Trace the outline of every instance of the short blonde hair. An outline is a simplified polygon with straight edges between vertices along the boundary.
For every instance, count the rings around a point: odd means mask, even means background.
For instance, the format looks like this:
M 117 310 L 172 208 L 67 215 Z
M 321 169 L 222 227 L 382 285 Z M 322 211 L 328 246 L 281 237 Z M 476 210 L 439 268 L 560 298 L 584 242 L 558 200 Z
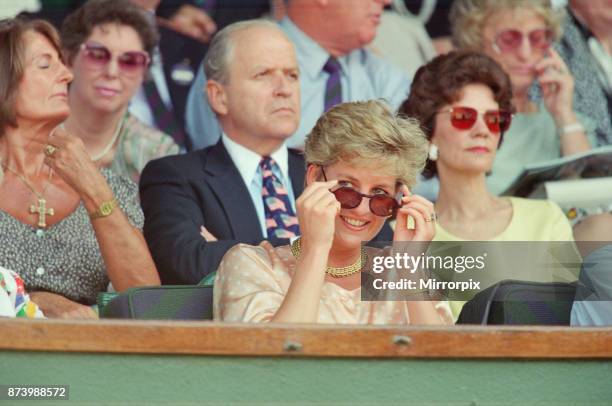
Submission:
M 483 29 L 487 20 L 490 16 L 503 10 L 531 9 L 539 16 L 544 19 L 547 26 L 553 31 L 554 39 L 557 40 L 561 37 L 561 26 L 565 13 L 562 9 L 558 10 L 553 8 L 550 0 L 455 0 L 452 5 L 449 16 L 451 24 L 452 38 L 454 45 L 459 48 L 480 49 L 483 44 Z
M 322 166 L 329 166 L 341 160 L 353 165 L 374 168 L 381 173 L 392 175 L 400 182 L 411 188 L 416 182 L 416 178 L 425 166 L 428 148 L 428 142 L 417 120 L 394 114 L 387 104 L 382 101 L 373 101 L 343 103 L 334 107 L 321 116 L 306 139 L 305 146 L 306 163 Z

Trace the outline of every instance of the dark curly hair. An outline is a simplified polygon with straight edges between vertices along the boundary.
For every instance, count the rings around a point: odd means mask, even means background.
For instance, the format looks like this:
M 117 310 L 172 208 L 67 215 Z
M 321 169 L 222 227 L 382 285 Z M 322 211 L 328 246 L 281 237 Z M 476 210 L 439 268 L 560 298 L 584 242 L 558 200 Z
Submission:
M 513 111 L 511 82 L 509 77 L 495 60 L 481 53 L 470 51 L 454 51 L 435 58 L 418 69 L 413 80 L 409 96 L 402 104 L 399 110 L 401 114 L 418 119 L 427 138 L 431 140 L 435 131 L 435 115 L 444 106 L 457 101 L 462 97 L 462 91 L 465 86 L 471 84 L 482 84 L 490 88 L 497 103 L 502 110 Z M 422 175 L 426 178 L 431 178 L 437 175 L 436 163 L 428 159 Z M 500 144 L 503 137 L 501 133 Z
M 89 0 L 64 20 L 61 27 L 60 34 L 63 48 L 67 55 L 67 59 L 71 62 L 83 42 L 89 37 L 96 26 L 112 23 L 132 27 L 137 33 L 142 42 L 144 50 L 151 55 L 158 41 L 159 36 L 153 21 L 148 18 L 146 11 L 134 4 L 128 0 Z

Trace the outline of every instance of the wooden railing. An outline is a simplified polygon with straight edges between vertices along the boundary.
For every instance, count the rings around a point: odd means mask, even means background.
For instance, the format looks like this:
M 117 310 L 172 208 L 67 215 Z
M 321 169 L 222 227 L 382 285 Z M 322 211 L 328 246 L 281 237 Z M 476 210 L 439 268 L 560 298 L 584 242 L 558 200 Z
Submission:
M 30 320 L 4 319 L 0 322 L 0 350 L 151 354 L 176 354 L 250 356 L 416 358 L 521 358 L 544 359 L 612 359 L 612 328 L 509 327 L 482 327 L 478 326 L 432 327 L 308 325 L 273 325 L 233 324 L 206 322 L 181 322 L 105 320 L 94 321 Z

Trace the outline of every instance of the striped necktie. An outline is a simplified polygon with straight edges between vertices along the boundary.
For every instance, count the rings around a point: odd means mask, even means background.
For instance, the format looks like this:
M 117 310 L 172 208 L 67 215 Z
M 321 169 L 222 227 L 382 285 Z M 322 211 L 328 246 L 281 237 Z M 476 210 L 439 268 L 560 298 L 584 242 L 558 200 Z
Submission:
M 179 146 L 185 147 L 185 135 L 174 113 L 172 108 L 167 108 L 161 97 L 153 80 L 148 80 L 143 83 L 146 99 L 152 111 L 156 126 L 159 130 L 171 136 Z
M 271 157 L 263 157 L 260 162 L 260 166 L 262 174 L 262 197 L 264 206 L 266 226 L 268 238 L 288 239 L 299 235 L 299 228 L 298 221 L 291 204 L 287 190 L 282 184 L 280 180 L 274 173 L 273 169 L 279 169 L 276 163 Z
M 324 113 L 332 107 L 342 102 L 341 70 L 340 62 L 335 57 L 331 56 L 324 65 L 323 71 L 329 74 L 326 86 L 324 100 Z

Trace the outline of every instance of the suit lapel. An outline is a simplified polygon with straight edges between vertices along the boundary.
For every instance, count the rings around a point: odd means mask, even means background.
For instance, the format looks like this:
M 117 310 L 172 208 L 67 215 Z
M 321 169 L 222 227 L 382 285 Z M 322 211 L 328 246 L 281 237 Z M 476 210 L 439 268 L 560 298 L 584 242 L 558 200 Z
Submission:
M 210 148 L 204 168 L 206 175 L 205 180 L 210 186 L 224 211 L 234 237 L 241 240 L 263 239 L 257 214 L 248 189 L 221 141 L 219 141 L 216 145 Z
M 288 159 L 289 169 L 289 174 L 294 194 L 296 200 L 301 194 L 304 188 L 305 174 L 305 162 L 302 153 L 295 150 L 289 149 Z

